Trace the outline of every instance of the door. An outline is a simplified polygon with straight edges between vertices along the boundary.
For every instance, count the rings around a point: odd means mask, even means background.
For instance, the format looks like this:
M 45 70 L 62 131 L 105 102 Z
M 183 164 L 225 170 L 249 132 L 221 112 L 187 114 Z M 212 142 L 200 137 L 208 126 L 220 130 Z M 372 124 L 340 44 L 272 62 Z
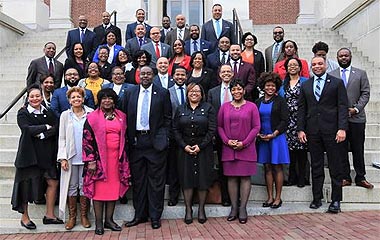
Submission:
M 166 6 L 166 12 L 168 16 L 172 19 L 172 24 L 174 28 L 175 26 L 175 19 L 176 15 L 181 14 L 182 14 L 186 17 L 186 21 L 187 25 L 195 24 L 200 25 L 204 24 L 203 23 L 203 17 L 204 7 L 203 1 L 205 0 L 164 0 L 164 6 Z

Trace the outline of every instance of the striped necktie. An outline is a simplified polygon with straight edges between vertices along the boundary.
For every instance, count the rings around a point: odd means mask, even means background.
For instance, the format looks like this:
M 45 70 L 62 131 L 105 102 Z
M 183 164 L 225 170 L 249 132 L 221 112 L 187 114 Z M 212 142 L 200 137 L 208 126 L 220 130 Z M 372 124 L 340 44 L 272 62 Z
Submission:
M 321 94 L 322 90 L 321 85 L 322 78 L 318 78 L 317 81 L 315 88 L 314 93 L 315 96 L 317 101 L 321 100 L 320 99 Z

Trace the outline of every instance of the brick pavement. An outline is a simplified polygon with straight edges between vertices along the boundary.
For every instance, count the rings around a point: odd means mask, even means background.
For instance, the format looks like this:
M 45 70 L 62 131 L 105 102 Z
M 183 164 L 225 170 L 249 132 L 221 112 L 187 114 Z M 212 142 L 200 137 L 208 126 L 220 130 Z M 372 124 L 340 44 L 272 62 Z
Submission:
M 238 221 L 231 222 L 227 222 L 225 218 L 211 218 L 203 225 L 198 223 L 195 218 L 194 224 L 186 225 L 182 219 L 170 220 L 162 220 L 162 228 L 157 230 L 152 230 L 149 223 L 141 224 L 136 227 L 128 228 L 123 228 L 123 232 L 112 232 L 107 230 L 103 236 L 98 236 L 94 235 L 94 231 L 75 231 L 56 233 L 19 234 L 5 235 L 0 235 L 0 240 L 34 239 L 39 240 L 47 239 L 52 240 L 61 239 L 65 240 L 76 239 L 92 240 L 93 239 L 117 239 L 140 240 L 144 239 L 167 240 L 171 239 L 176 240 L 205 239 L 229 239 L 233 240 L 244 239 L 284 239 L 288 240 L 297 239 L 360 239 L 370 240 L 380 239 L 380 211 L 358 211 L 354 212 L 345 212 L 335 215 L 327 213 L 314 213 L 260 216 L 255 216 L 249 217 L 248 223 L 244 225 L 238 223 Z

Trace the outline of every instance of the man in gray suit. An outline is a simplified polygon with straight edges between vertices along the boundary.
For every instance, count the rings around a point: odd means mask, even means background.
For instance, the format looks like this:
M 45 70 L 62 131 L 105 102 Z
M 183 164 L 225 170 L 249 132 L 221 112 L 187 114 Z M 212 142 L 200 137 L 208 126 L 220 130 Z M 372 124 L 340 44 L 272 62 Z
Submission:
M 173 31 L 168 32 L 165 39 L 165 43 L 170 45 L 171 46 L 174 44 L 175 40 L 180 39 L 184 41 L 189 40 L 190 38 L 190 34 L 189 29 L 185 27 L 186 25 L 186 19 L 184 15 L 180 14 L 176 16 L 176 25 L 177 27 L 172 30 Z
M 160 57 L 157 61 L 156 67 L 157 69 L 157 74 L 154 78 L 153 80 L 153 84 L 164 88 L 167 89 L 171 88 L 175 83 L 172 77 L 168 74 L 169 62 L 168 58 L 164 57 Z
M 340 67 L 329 73 L 337 78 L 341 78 L 346 87 L 348 99 L 348 108 L 349 116 L 348 120 L 347 143 L 347 154 L 344 159 L 343 173 L 344 171 L 342 186 L 347 186 L 351 185 L 350 166 L 348 156 L 348 143 L 350 145 L 353 157 L 353 165 L 356 173 L 355 180 L 356 185 L 369 189 L 373 189 L 374 186 L 366 180 L 365 175 L 364 150 L 366 115 L 364 109 L 370 98 L 370 87 L 368 78 L 365 71 L 351 66 L 351 62 L 352 56 L 351 51 L 347 48 L 341 48 L 337 53 L 337 59 Z
M 137 24 L 135 30 L 136 37 L 131 38 L 127 40 L 125 48 L 132 56 L 134 55 L 136 51 L 140 50 L 140 49 L 143 45 L 148 43 L 152 41 L 150 39 L 145 37 L 146 31 L 146 29 L 144 25 L 142 24 Z
M 142 50 L 146 50 L 147 52 L 151 54 L 151 61 L 150 65 L 153 69 L 154 68 L 156 67 L 157 59 L 161 57 L 164 57 L 169 58 L 171 54 L 170 47 L 169 45 L 164 43 L 160 42 L 161 32 L 160 34 L 160 29 L 156 27 L 153 27 L 150 32 L 150 37 L 152 41 L 150 43 L 144 44 L 141 48 Z
M 45 55 L 43 57 L 32 60 L 28 68 L 28 73 L 26 81 L 28 87 L 35 83 L 39 83 L 41 75 L 54 74 L 55 89 L 60 88 L 61 86 L 63 74 L 63 64 L 54 58 L 56 51 L 56 47 L 55 43 L 51 42 L 47 42 L 44 46 L 43 50 Z
M 268 72 L 269 72 L 273 71 L 273 69 L 276 63 L 284 59 L 284 53 L 281 52 L 282 47 L 284 40 L 284 29 L 280 26 L 276 26 L 273 30 L 273 38 L 275 41 L 274 43 L 265 49 L 266 70 Z

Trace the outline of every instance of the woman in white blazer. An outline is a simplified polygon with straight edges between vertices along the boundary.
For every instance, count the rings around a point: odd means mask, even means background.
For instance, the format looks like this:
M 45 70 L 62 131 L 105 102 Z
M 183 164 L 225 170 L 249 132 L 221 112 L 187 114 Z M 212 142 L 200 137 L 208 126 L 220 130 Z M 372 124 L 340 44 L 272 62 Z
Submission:
M 89 112 L 94 110 L 85 106 L 84 105 L 84 89 L 80 87 L 72 87 L 67 91 L 67 95 L 71 108 L 63 112 L 60 117 L 58 152 L 57 159 L 61 164 L 62 172 L 61 170 L 60 187 L 59 216 L 63 219 L 65 219 L 66 202 L 68 203 L 69 219 L 64 227 L 68 230 L 70 230 L 76 225 L 77 203 L 78 190 L 79 190 L 80 200 L 81 223 L 85 228 L 89 228 L 91 225 L 87 217 L 89 203 L 89 199 L 84 196 L 83 191 L 83 179 L 82 175 L 83 171 L 82 150 L 82 142 L 83 126 Z

